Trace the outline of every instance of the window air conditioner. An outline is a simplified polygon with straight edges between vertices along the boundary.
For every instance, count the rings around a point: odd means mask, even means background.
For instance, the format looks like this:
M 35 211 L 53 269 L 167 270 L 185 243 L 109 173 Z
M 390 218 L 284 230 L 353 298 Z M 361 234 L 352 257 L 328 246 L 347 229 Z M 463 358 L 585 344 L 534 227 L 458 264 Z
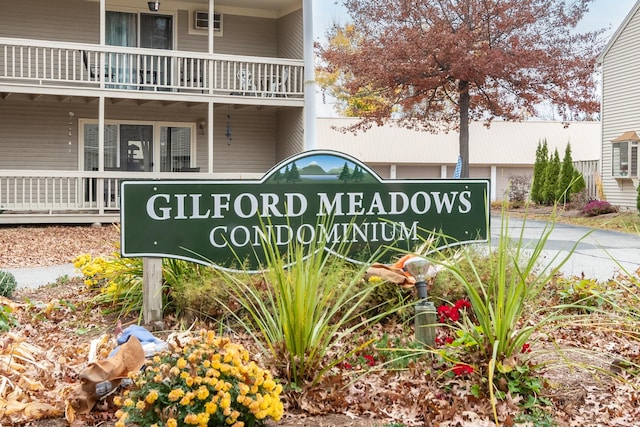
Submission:
M 208 11 L 194 11 L 194 19 L 193 21 L 194 25 L 194 29 L 201 30 L 208 30 Z M 214 32 L 222 32 L 222 14 L 214 12 L 213 28 Z

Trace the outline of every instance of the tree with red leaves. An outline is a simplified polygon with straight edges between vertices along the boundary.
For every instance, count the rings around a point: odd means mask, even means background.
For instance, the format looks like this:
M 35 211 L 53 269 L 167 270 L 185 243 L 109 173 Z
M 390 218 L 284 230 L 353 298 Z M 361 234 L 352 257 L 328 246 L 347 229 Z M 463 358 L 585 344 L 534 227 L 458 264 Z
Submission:
M 461 177 L 469 177 L 469 142 L 468 125 L 471 120 L 485 120 L 489 125 L 492 119 L 519 120 L 536 115 L 536 108 L 545 103 L 551 104 L 563 120 L 585 119 L 598 112 L 599 104 L 595 80 L 595 58 L 604 44 L 601 36 L 605 30 L 577 33 L 575 28 L 584 15 L 591 0 L 574 0 L 568 5 L 562 0 L 400 0 L 389 2 L 374 0 L 342 0 L 353 22 L 344 26 L 336 24 L 327 34 L 329 41 L 323 46 L 317 46 L 317 53 L 323 64 L 319 67 L 319 82 L 342 102 L 349 115 L 362 118 L 350 131 L 365 130 L 374 124 L 381 125 L 392 117 L 405 127 L 435 132 L 456 129 L 460 132 Z

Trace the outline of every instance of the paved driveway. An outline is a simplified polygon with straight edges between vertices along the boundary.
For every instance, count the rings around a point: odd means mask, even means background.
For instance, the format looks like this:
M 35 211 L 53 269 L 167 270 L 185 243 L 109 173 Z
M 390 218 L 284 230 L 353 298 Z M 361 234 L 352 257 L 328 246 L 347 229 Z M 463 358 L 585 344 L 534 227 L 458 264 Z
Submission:
M 624 268 L 627 272 L 634 273 L 640 266 L 640 235 L 603 230 L 595 230 L 585 227 L 556 223 L 545 247 L 546 260 L 542 260 L 543 265 L 549 262 L 558 253 L 560 259 L 564 258 L 579 240 L 584 237 L 577 246 L 573 254 L 560 271 L 566 276 L 580 276 L 583 272 L 586 277 L 604 281 L 613 277 Z M 527 220 L 524 226 L 523 240 L 529 245 L 535 245 L 536 240 L 542 235 L 546 223 L 542 221 Z M 518 239 L 523 226 L 523 220 L 519 218 L 509 218 L 509 235 L 513 238 Z M 499 236 L 501 219 L 499 216 L 491 216 L 491 237 L 496 241 Z

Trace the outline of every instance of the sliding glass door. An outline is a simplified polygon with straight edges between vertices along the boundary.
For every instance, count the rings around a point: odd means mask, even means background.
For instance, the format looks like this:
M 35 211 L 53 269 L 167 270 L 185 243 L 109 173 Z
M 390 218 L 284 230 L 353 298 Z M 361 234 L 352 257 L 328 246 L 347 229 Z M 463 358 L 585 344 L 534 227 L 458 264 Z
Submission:
M 109 123 L 105 125 L 104 171 L 151 172 L 173 172 L 196 171 L 194 153 L 194 125 L 188 124 L 160 124 L 156 125 L 141 123 Z M 86 121 L 82 125 L 83 135 L 83 169 L 89 171 L 97 171 L 99 166 L 98 149 L 98 123 Z

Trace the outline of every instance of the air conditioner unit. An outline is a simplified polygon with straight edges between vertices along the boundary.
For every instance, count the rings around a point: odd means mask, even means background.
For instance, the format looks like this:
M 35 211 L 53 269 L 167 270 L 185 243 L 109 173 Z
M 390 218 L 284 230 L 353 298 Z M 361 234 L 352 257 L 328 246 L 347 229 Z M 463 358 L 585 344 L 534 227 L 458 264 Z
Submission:
M 194 29 L 201 30 L 208 30 L 208 11 L 194 11 L 194 16 L 193 23 Z M 222 32 L 222 14 L 214 12 L 213 28 L 214 32 Z

